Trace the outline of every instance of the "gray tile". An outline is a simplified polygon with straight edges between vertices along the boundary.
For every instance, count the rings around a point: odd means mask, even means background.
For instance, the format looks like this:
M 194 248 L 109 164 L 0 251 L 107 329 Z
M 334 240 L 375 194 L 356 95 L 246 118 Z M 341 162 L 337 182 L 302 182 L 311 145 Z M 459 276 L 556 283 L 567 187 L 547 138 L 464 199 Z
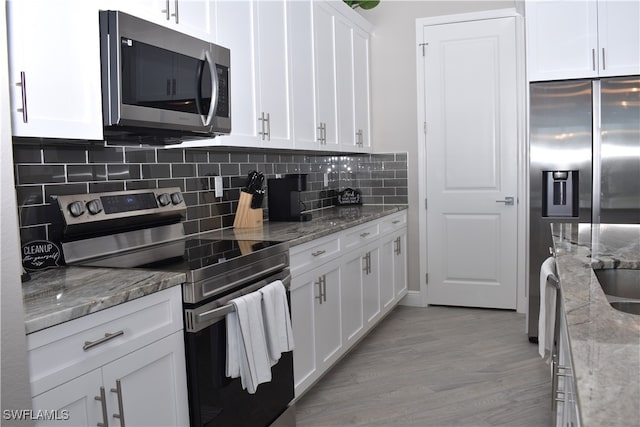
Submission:
M 172 175 L 174 178 L 183 177 L 194 177 L 196 174 L 196 166 L 193 164 L 172 164 Z
M 237 176 L 241 173 L 240 172 L 239 164 L 235 163 L 231 163 L 233 164 L 221 164 L 220 167 L 220 174 L 224 176 Z
M 128 190 L 151 189 L 155 189 L 157 188 L 157 184 L 155 180 L 137 180 L 133 181 L 127 181 L 126 184 L 126 189 Z
M 106 170 L 105 165 L 67 165 L 67 178 L 68 182 L 77 182 L 98 181 L 102 181 L 106 180 Z
M 149 164 L 147 165 L 142 165 L 142 178 L 147 179 L 168 178 L 171 176 L 171 172 L 170 165 L 164 164 Z
M 18 207 L 30 205 L 36 205 L 44 203 L 43 192 L 43 185 L 32 185 L 30 186 L 17 186 L 16 189 L 17 199 L 17 203 Z
M 42 163 L 42 149 L 40 145 L 32 144 L 13 144 L 13 158 L 15 164 L 30 163 Z
M 156 163 L 156 149 L 131 148 L 126 148 L 125 152 L 126 162 L 129 163 Z
M 44 186 L 45 196 L 45 200 L 49 200 L 52 196 L 65 195 L 85 194 L 88 193 L 88 183 L 74 183 L 72 184 L 52 184 Z
M 186 162 L 191 163 L 208 163 L 208 155 L 207 151 L 201 150 L 193 150 L 185 149 L 185 158 Z
M 226 152 L 209 152 L 209 162 L 212 163 L 229 163 L 230 161 L 230 153 Z
M 406 186 L 407 184 L 407 180 L 405 179 L 385 179 L 384 182 L 384 186 L 387 187 L 399 187 Z
M 88 157 L 89 163 L 124 163 L 124 147 L 103 147 L 93 146 L 88 149 Z
M 201 232 L 208 231 L 216 230 L 222 228 L 222 221 L 221 217 L 215 217 L 211 218 L 208 218 L 200 221 L 200 228 Z
M 140 169 L 139 165 L 131 164 L 132 165 L 126 164 L 121 165 L 113 164 L 107 164 L 107 174 L 108 180 L 135 180 L 141 178 Z
M 177 179 L 158 179 L 158 188 L 162 188 L 179 187 L 181 191 L 185 191 L 185 184 L 184 179 L 179 179 L 175 178 Z
M 21 245 L 32 241 L 39 240 L 48 240 L 47 227 L 43 225 L 37 225 L 39 226 L 23 227 L 20 230 L 20 235 Z
M 58 165 L 17 165 L 17 175 L 16 184 L 30 184 L 53 183 L 65 182 L 65 170 L 64 166 Z
M 161 149 L 157 150 L 157 159 L 158 163 L 184 163 L 184 150 L 179 148 L 173 149 Z
M 62 163 L 66 164 L 75 163 L 87 163 L 87 151 L 82 147 L 73 147 L 52 146 L 43 148 L 43 157 L 45 163 Z
M 230 162 L 233 163 L 246 163 L 250 160 L 248 160 L 249 156 L 248 153 L 240 152 L 234 152 L 230 153 Z
M 101 182 L 89 183 L 89 192 L 93 193 L 97 192 L 101 192 L 124 191 L 124 182 L 120 181 L 116 182 Z

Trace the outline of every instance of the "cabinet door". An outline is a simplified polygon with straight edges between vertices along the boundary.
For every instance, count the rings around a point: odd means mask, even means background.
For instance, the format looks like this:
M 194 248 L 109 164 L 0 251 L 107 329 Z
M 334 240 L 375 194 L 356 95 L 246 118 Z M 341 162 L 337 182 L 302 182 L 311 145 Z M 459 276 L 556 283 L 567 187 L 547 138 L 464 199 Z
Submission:
M 101 140 L 103 135 L 98 16 L 98 5 L 90 1 L 65 0 L 55 1 L 34 0 L 30 1 L 10 1 L 6 3 L 7 9 L 8 43 L 12 127 L 14 136 Z
M 316 117 L 315 73 L 314 66 L 313 19 L 313 3 L 309 0 L 301 0 L 288 3 L 288 21 L 291 64 L 291 79 L 293 116 L 292 118 L 295 149 L 318 149 L 319 147 Z
M 371 150 L 370 127 L 370 84 L 369 61 L 369 35 L 361 30 L 354 29 L 353 34 L 353 62 L 354 84 L 354 114 L 356 138 L 356 150 L 368 152 Z
M 294 339 L 295 351 L 293 352 L 294 368 L 294 378 L 295 394 L 298 398 L 304 390 L 312 383 L 316 371 L 315 344 L 315 332 L 314 311 L 317 286 L 313 280 L 306 280 L 293 277 L 292 279 L 290 296 L 291 302 L 291 310 L 292 330 Z
M 104 9 L 118 10 L 132 15 L 207 41 L 214 41 L 214 35 L 212 29 L 212 2 L 204 0 L 102 0 Z
M 528 47 L 527 52 L 527 67 L 530 81 L 566 79 L 571 78 L 594 77 L 598 74 L 597 10 L 598 4 L 594 1 L 570 1 L 539 0 L 526 2 L 526 19 Z
M 335 47 L 336 69 L 337 102 L 338 122 L 338 139 L 340 146 L 348 150 L 355 147 L 356 139 L 354 117 L 354 86 L 353 63 L 354 58 L 353 49 L 352 28 L 350 23 L 340 17 L 335 17 Z
M 188 412 L 185 357 L 183 332 L 179 331 L 110 363 L 102 367 L 104 384 L 108 391 L 109 425 L 162 426 L 185 426 L 189 425 Z
M 366 323 L 371 323 L 377 320 L 380 314 L 380 274 L 381 260 L 379 247 L 374 247 L 365 254 L 366 259 L 363 274 L 363 302 L 364 318 Z
M 333 10 L 327 5 L 320 2 L 314 2 L 314 34 L 316 69 L 316 87 L 317 119 L 318 125 L 324 125 L 324 137 L 322 148 L 329 150 L 338 149 L 336 90 L 336 65 L 334 32 L 335 20 Z
M 357 339 L 363 331 L 363 279 L 365 272 L 364 270 L 367 263 L 365 255 L 362 251 L 357 250 L 351 252 L 341 266 L 341 279 L 342 283 L 341 296 L 342 330 L 344 339 L 346 344 Z
M 395 246 L 394 251 L 394 259 L 393 263 L 394 267 L 394 279 L 395 293 L 398 298 L 407 292 L 407 255 L 406 251 L 407 245 L 407 236 L 406 231 L 397 235 L 394 241 Z
M 379 265 L 380 285 L 380 299 L 383 311 L 394 301 L 396 293 L 394 284 L 395 276 L 394 269 L 395 253 L 394 251 L 396 247 L 395 237 L 385 237 L 381 245 L 380 252 L 380 256 L 383 262 Z
M 640 74 L 640 27 L 639 23 L 640 13 L 640 1 L 598 1 L 598 28 L 600 63 L 600 76 L 607 76 L 634 75 Z
M 332 363 L 337 357 L 342 344 L 340 300 L 341 296 L 340 269 L 336 261 L 328 264 L 319 271 L 315 280 L 316 302 L 314 307 L 315 323 L 315 334 L 316 356 L 317 363 L 328 364 Z
M 230 80 L 232 129 L 230 135 L 215 138 L 212 143 L 235 146 L 261 146 L 261 139 L 258 133 L 262 128 L 262 124 L 258 119 L 260 115 L 259 108 L 260 103 L 257 76 L 258 69 L 257 64 L 256 44 L 254 39 L 255 31 L 254 23 L 256 19 L 255 14 L 255 2 L 247 1 L 222 1 L 217 3 L 216 14 L 216 24 L 219 44 L 231 49 L 231 61 L 232 77 Z
M 94 426 L 100 423 L 106 426 L 106 421 L 103 417 L 101 402 L 95 398 L 101 398 L 102 377 L 100 369 L 97 369 L 32 398 L 33 412 L 44 411 L 52 418 L 39 420 L 37 426 Z M 108 391 L 104 390 L 105 396 Z
M 260 114 L 268 115 L 268 120 L 264 125 L 263 146 L 271 148 L 291 148 L 293 144 L 291 137 L 291 105 L 289 81 L 289 62 L 287 22 L 287 2 L 283 0 L 275 1 L 256 1 L 255 6 L 257 10 L 257 22 L 256 43 L 258 47 L 258 76 L 260 92 Z

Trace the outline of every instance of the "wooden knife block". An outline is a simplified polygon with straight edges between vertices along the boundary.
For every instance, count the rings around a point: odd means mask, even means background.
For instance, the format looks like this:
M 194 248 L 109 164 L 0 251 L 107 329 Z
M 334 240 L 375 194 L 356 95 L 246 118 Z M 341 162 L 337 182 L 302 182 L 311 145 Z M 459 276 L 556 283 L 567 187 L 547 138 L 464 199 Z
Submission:
M 252 209 L 251 206 L 253 195 L 245 192 L 241 190 L 233 226 L 236 228 L 248 228 L 263 227 L 263 208 Z

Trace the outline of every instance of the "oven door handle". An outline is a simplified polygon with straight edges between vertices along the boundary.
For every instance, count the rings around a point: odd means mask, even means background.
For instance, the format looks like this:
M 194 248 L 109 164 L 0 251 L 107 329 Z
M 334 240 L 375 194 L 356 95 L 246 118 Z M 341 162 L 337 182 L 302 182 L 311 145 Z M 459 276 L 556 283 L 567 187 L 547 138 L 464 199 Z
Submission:
M 291 278 L 288 269 L 282 274 L 274 275 L 219 299 L 196 309 L 185 309 L 185 328 L 187 332 L 197 332 L 223 319 L 226 315 L 234 310 L 234 306 L 229 302 L 233 299 L 256 291 L 274 281 L 281 280 L 288 292 L 290 286 Z

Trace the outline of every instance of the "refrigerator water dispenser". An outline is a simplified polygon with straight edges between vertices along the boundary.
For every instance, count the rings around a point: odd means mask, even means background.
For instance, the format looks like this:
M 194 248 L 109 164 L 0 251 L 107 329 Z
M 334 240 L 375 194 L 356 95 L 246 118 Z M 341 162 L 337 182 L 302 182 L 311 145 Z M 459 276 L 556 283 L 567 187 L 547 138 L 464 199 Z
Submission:
M 543 171 L 543 184 L 542 213 L 543 217 L 577 217 L 579 213 L 579 203 L 578 178 L 579 172 L 575 170 L 567 171 Z

